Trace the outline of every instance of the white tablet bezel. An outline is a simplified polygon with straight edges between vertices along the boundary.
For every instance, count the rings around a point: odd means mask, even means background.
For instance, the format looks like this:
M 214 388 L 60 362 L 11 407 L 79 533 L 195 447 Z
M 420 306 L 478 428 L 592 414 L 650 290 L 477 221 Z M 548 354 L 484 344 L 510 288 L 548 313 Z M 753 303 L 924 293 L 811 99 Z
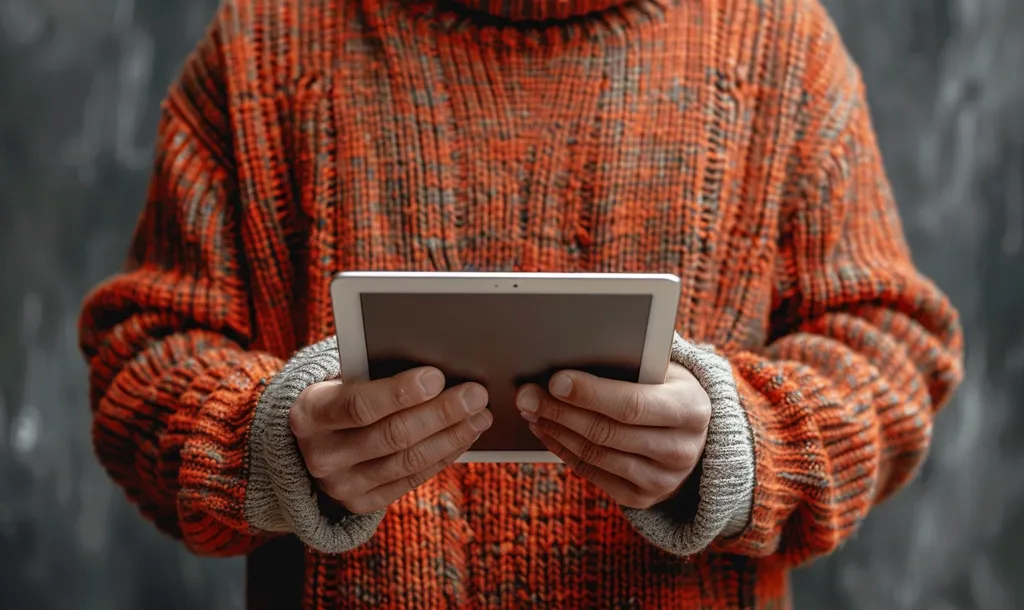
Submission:
M 361 302 L 362 293 L 503 294 L 527 293 L 534 294 L 626 295 L 642 294 L 651 296 L 651 306 L 638 379 L 640 383 L 655 384 L 664 382 L 669 362 L 680 292 L 679 277 L 669 274 L 540 273 L 432 272 L 383 272 L 347 271 L 336 274 L 330 288 L 341 366 L 342 381 L 365 381 L 369 378 Z M 545 451 L 469 451 L 459 458 L 458 462 L 503 462 L 526 463 L 561 462 L 555 455 Z

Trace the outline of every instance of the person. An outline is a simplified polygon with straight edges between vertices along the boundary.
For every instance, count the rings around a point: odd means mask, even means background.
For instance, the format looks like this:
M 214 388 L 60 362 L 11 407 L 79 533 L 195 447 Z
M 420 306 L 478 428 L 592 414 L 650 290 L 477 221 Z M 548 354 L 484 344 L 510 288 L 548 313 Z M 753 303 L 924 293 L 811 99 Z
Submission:
M 789 608 L 788 570 L 834 551 L 850 538 L 875 506 L 911 479 L 927 453 L 934 417 L 961 379 L 962 336 L 955 308 L 913 264 L 879 154 L 859 72 L 819 0 L 457 0 L 224 0 L 208 32 L 185 63 L 162 108 L 152 181 L 124 270 L 94 290 L 83 305 L 80 342 L 89 364 L 95 450 L 108 472 L 149 520 L 202 556 L 250 555 L 248 604 L 255 607 L 500 608 Z M 344 270 L 673 272 L 683 286 L 668 380 L 645 387 L 567 371 L 518 392 L 518 407 L 563 464 L 451 464 L 491 424 L 485 387 L 471 382 L 447 388 L 442 370 L 422 368 L 364 384 L 341 384 L 328 289 L 332 274 Z

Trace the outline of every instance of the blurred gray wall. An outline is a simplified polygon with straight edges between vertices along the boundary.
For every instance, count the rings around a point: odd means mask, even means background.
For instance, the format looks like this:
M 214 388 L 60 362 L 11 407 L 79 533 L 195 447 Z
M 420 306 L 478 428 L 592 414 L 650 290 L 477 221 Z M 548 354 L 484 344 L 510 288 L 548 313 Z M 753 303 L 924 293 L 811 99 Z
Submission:
M 241 561 L 195 559 L 143 521 L 102 473 L 91 453 L 84 366 L 76 348 L 75 318 L 84 291 L 119 267 L 146 186 L 158 104 L 182 59 L 202 33 L 216 0 L 0 0 L 0 607 L 10 610 L 241 608 Z M 968 381 L 937 424 L 932 457 L 917 483 L 876 511 L 858 536 L 840 553 L 797 574 L 798 609 L 928 610 L 1024 608 L 1024 358 L 1024 0 L 825 0 L 866 76 L 880 140 L 919 265 L 949 292 L 963 314 L 969 342 Z

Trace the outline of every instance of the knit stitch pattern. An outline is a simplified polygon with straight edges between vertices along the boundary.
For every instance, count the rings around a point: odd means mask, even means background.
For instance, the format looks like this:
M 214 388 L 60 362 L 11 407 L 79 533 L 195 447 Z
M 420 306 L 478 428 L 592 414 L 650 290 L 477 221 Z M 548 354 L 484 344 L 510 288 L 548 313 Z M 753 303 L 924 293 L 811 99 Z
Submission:
M 252 447 L 290 441 L 265 431 L 281 427 L 253 421 L 260 399 L 295 353 L 334 334 L 327 282 L 339 270 L 431 270 L 667 272 L 682 278 L 676 331 L 691 345 L 709 346 L 728 363 L 750 432 L 755 472 L 748 516 L 694 556 L 682 556 L 650 543 L 606 495 L 559 465 L 456 464 L 393 505 L 366 543 L 340 555 L 308 550 L 303 608 L 788 608 L 787 570 L 838 548 L 879 502 L 910 480 L 927 453 L 933 418 L 960 380 L 962 339 L 957 315 L 944 295 L 913 267 L 877 148 L 858 72 L 818 0 L 467 1 L 461 5 L 442 0 L 224 0 L 208 32 L 187 60 L 163 106 L 152 181 L 125 269 L 87 297 L 80 323 L 81 346 L 89 364 L 94 444 L 101 463 L 148 519 L 199 554 L 224 556 L 250 553 L 276 535 L 284 522 L 252 524 L 245 510 L 270 501 L 253 465 Z

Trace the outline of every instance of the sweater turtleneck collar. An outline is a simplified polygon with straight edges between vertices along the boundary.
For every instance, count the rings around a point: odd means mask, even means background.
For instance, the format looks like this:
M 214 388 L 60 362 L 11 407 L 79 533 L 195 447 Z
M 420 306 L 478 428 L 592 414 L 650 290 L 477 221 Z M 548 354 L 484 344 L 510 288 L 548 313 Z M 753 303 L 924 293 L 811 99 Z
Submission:
M 456 0 L 461 4 L 471 9 L 509 20 L 524 21 L 541 21 L 565 19 L 603 11 L 618 6 L 625 4 L 631 0 Z

